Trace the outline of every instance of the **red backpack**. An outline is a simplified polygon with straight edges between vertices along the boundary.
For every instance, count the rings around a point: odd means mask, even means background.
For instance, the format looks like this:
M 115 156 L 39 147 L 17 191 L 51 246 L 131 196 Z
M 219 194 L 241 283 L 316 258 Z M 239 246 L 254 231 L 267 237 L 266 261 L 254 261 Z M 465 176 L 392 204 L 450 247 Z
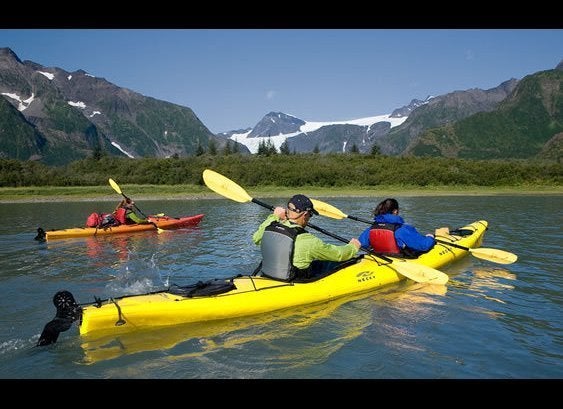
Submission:
M 96 213 L 92 213 L 87 219 L 86 224 L 87 227 L 98 227 L 101 223 L 102 222 L 102 218 L 100 214 Z
M 113 214 L 109 213 L 93 213 L 87 218 L 86 225 L 87 227 L 98 228 L 106 228 L 114 226 L 121 224 L 118 220 L 116 220 Z

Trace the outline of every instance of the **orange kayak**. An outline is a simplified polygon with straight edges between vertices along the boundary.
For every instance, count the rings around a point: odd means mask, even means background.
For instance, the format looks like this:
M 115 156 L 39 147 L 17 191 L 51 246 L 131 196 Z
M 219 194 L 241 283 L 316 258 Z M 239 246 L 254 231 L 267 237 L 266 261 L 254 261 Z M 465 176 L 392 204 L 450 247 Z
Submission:
M 176 229 L 198 225 L 205 214 L 199 214 L 197 215 L 180 217 L 176 218 L 168 216 L 158 216 L 154 215 L 147 217 L 152 223 L 146 224 L 131 224 L 115 226 L 104 228 L 78 227 L 65 229 L 44 231 L 46 241 L 47 240 L 80 237 L 114 234 L 129 233 L 144 231 L 156 231 L 157 227 L 164 230 L 171 229 Z

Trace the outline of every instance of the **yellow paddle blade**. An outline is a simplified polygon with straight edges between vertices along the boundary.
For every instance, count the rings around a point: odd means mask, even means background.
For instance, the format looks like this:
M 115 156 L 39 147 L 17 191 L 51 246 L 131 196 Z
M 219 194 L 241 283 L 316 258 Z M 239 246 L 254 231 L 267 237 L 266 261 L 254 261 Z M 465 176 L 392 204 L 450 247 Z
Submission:
M 111 186 L 118 194 L 122 194 L 122 192 L 118 184 L 111 178 L 109 178 L 109 183 Z
M 488 248 L 474 248 L 469 250 L 472 255 L 476 257 L 501 264 L 511 264 L 517 261 L 518 258 L 517 255 L 503 250 Z
M 241 203 L 251 202 L 253 200 L 244 189 L 234 182 L 220 174 L 209 169 L 205 169 L 203 172 L 203 180 L 207 187 L 220 195 Z
M 318 200 L 314 199 L 310 199 L 313 204 L 315 210 L 319 212 L 319 214 L 323 216 L 328 217 L 335 219 L 344 219 L 348 216 L 337 208 L 325 202 Z
M 449 279 L 448 275 L 438 270 L 419 264 L 407 261 L 394 260 L 392 264 L 387 264 L 387 266 L 395 270 L 406 277 L 416 282 L 422 283 L 426 283 L 443 285 L 447 283 Z
M 459 245 L 454 242 L 450 242 L 442 240 L 436 237 L 435 239 L 437 243 L 462 249 L 470 252 L 473 256 L 489 261 L 501 264 L 510 264 L 516 262 L 518 257 L 514 254 L 503 250 L 488 248 L 474 248 L 474 249 Z

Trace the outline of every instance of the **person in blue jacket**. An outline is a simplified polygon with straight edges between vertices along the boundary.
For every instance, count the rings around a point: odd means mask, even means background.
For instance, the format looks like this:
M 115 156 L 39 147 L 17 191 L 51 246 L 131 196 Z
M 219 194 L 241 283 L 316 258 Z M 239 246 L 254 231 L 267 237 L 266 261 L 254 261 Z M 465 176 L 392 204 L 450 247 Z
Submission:
M 432 234 L 422 235 L 411 225 L 405 224 L 404 220 L 399 214 L 399 205 L 397 199 L 389 198 L 380 202 L 374 210 L 374 224 L 363 231 L 359 238 L 362 247 L 370 248 L 375 252 L 390 255 L 396 255 L 406 257 L 415 257 L 432 249 L 436 242 Z

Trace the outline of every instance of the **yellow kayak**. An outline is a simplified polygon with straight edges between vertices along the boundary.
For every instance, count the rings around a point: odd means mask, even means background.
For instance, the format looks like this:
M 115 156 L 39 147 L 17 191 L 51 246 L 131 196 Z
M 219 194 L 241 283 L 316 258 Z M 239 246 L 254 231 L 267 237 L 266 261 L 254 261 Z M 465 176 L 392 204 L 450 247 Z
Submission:
M 66 292 L 56 294 L 54 302 L 58 309 L 57 316 L 67 319 L 63 325 L 70 327 L 71 320 L 78 320 L 79 332 L 81 336 L 95 337 L 190 323 L 197 323 L 255 315 L 302 305 L 321 303 L 342 297 L 365 293 L 407 279 L 392 267 L 405 263 L 415 263 L 438 269 L 468 255 L 468 249 L 480 247 L 489 222 L 481 220 L 451 232 L 437 243 L 433 249 L 415 259 L 392 258 L 392 263 L 369 254 L 364 254 L 346 262 L 344 267 L 326 276 L 307 282 L 285 282 L 260 276 L 246 275 L 183 287 L 173 286 L 164 291 L 147 294 L 118 297 L 83 306 L 76 305 L 71 294 Z M 54 341 L 48 335 L 39 338 L 51 341 L 43 344 L 56 342 L 57 332 Z M 73 312 L 63 311 L 63 306 L 74 305 Z M 56 327 L 59 332 L 69 329 Z M 448 242 L 455 243 L 451 247 Z
M 197 339 L 196 349 L 181 356 L 202 357 L 220 349 L 240 348 L 249 343 L 260 341 L 269 343 L 281 339 L 293 336 L 327 318 L 340 324 L 336 326 L 337 338 L 335 342 L 340 345 L 361 335 L 366 327 L 372 323 L 372 312 L 365 308 L 341 308 L 344 304 L 372 297 L 379 302 L 394 302 L 398 308 L 408 308 L 408 312 L 421 314 L 433 303 L 440 303 L 434 296 L 444 296 L 447 292 L 446 285 L 435 285 L 419 284 L 405 281 L 400 284 L 371 292 L 346 296 L 320 304 L 310 304 L 259 315 L 169 326 L 131 332 L 115 335 L 110 330 L 106 336 L 101 336 L 99 332 L 92 335 L 82 336 L 80 342 L 84 355 L 81 363 L 92 364 L 142 352 L 171 349 L 190 340 Z M 312 343 L 296 352 L 301 355 L 300 363 L 316 360 L 323 362 L 335 351 L 324 343 Z

